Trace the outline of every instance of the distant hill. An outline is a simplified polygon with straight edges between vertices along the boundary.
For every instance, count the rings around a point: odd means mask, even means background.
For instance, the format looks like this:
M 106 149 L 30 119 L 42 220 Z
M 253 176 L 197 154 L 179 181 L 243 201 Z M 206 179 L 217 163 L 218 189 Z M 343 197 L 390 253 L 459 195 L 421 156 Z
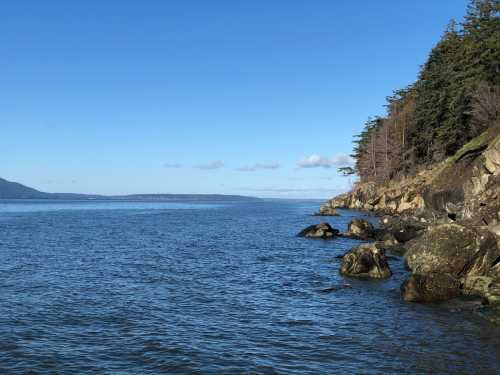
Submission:
M 104 196 L 96 195 L 91 195 L 67 193 L 50 193 L 42 192 L 33 188 L 28 187 L 22 184 L 15 182 L 13 182 L 0 178 L 0 199 L 97 199 L 99 198 L 103 199 L 107 197 Z
M 44 193 L 16 182 L 11 182 L 4 179 L 0 178 L 0 199 L 40 199 L 47 198 L 48 193 Z
M 122 195 L 115 196 L 95 195 L 68 193 L 51 193 L 43 192 L 16 182 L 13 182 L 0 178 L 0 199 L 60 199 L 83 200 L 94 200 L 98 199 L 105 200 L 134 200 L 177 201 L 181 200 L 202 201 L 240 201 L 259 200 L 259 198 L 236 195 L 208 194 L 144 194 Z

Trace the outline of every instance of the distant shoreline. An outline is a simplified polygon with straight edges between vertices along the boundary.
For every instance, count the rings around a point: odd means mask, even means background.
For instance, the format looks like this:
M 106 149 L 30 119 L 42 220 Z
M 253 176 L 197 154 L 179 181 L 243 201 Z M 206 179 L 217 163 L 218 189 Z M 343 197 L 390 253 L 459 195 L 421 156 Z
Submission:
M 16 182 L 13 182 L 0 178 L 0 199 L 5 200 L 10 199 L 14 200 L 25 199 L 58 200 L 80 200 L 85 201 L 108 200 L 118 201 L 121 200 L 157 201 L 185 201 L 189 200 L 194 201 L 260 201 L 261 198 L 249 196 L 217 194 L 144 194 L 112 195 L 108 196 L 104 195 L 90 194 L 66 193 L 51 193 L 43 192 Z

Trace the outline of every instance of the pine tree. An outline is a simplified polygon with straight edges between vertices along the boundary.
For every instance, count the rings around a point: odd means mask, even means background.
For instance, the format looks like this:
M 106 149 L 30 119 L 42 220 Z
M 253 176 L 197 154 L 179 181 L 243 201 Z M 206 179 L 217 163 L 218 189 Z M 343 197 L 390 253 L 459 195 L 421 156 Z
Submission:
M 362 181 L 374 180 L 383 181 L 397 175 L 413 173 L 422 166 L 443 160 L 447 156 L 454 154 L 460 147 L 483 131 L 497 118 L 500 105 L 500 0 L 472 0 L 468 7 L 462 24 L 451 21 L 437 44 L 431 51 L 427 60 L 423 66 L 415 83 L 401 90 L 397 90 L 387 100 L 387 117 L 368 119 L 362 132 L 356 137 L 353 157 L 356 161 L 355 168 Z

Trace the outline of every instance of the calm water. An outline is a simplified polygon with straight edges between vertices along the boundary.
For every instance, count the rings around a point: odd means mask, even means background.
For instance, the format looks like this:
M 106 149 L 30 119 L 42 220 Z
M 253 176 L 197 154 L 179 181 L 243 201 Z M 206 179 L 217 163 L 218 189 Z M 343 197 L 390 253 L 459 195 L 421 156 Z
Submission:
M 411 373 L 477 373 L 491 374 L 500 372 L 500 331 L 472 313 L 457 313 L 457 304 L 427 306 L 405 303 L 399 300 L 399 285 L 405 273 L 399 258 L 389 261 L 395 274 L 389 281 L 362 281 L 342 278 L 338 273 L 339 261 L 335 257 L 354 245 L 356 241 L 341 239 L 327 241 L 296 238 L 295 234 L 305 226 L 320 221 L 308 214 L 318 208 L 319 202 L 268 201 L 260 203 L 208 204 L 109 202 L 0 203 L 0 374 L 232 374 Z M 342 230 L 355 212 L 343 212 L 343 216 L 328 220 Z M 323 289 L 348 283 L 349 287 L 326 294 Z

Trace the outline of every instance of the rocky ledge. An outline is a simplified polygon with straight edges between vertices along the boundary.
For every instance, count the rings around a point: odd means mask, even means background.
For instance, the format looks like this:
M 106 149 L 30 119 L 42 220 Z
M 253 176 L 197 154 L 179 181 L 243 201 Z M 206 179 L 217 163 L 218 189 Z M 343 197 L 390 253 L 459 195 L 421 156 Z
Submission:
M 343 256 L 340 271 L 345 276 L 388 278 L 391 274 L 385 258 L 385 252 L 403 256 L 410 273 L 401 286 L 401 296 L 406 301 L 426 303 L 443 301 L 464 295 L 480 297 L 490 311 L 489 317 L 492 322 L 500 323 L 500 135 L 490 134 L 467 144 L 454 156 L 441 163 L 421 172 L 414 177 L 382 184 L 373 182 L 359 183 L 351 192 L 340 195 L 326 202 L 320 211 L 326 212 L 339 208 L 358 209 L 375 212 L 380 215 L 380 228 L 376 229 L 361 220 L 351 221 L 347 232 L 337 234 L 374 242 L 352 249 Z
M 357 184 L 351 192 L 345 193 L 331 199 L 320 208 L 320 212 L 344 208 L 357 209 L 376 212 L 382 214 L 414 216 L 421 222 L 452 221 L 468 221 L 469 225 L 495 227 L 500 220 L 498 213 L 500 206 L 500 134 L 494 137 L 485 135 L 481 138 L 473 140 L 458 151 L 456 155 L 428 169 L 423 170 L 414 177 L 390 181 L 386 183 L 367 182 Z M 497 127 L 491 131 L 500 131 Z M 496 231 L 500 230 L 497 226 Z

